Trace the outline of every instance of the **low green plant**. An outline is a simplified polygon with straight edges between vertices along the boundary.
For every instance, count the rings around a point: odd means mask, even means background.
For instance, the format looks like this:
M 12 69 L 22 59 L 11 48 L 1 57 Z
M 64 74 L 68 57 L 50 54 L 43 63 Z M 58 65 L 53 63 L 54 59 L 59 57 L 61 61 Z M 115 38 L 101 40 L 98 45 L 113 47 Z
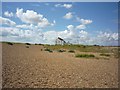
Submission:
M 54 52 L 53 51 L 47 48 L 43 50 L 50 52 Z
M 100 56 L 105 56 L 109 57 L 111 55 L 109 54 L 101 53 Z
M 65 52 L 65 50 L 58 50 L 58 52 Z
M 9 45 L 13 45 L 13 43 L 9 42 L 6 43 Z
M 26 46 L 26 48 L 29 48 L 29 46 Z
M 42 44 L 37 44 L 40 45 L 44 45 Z
M 43 50 L 48 51 L 51 49 L 46 48 Z
M 26 43 L 26 45 L 32 45 L 30 43 Z
M 92 58 L 96 56 L 92 54 L 76 54 L 75 57 L 76 57 L 80 58 L 78 57 L 83 58 Z
M 70 50 L 67 52 L 74 53 L 76 52 L 74 50 Z
M 83 45 L 83 48 L 85 48 L 87 47 Z
M 54 51 L 50 50 L 49 52 L 52 53 Z

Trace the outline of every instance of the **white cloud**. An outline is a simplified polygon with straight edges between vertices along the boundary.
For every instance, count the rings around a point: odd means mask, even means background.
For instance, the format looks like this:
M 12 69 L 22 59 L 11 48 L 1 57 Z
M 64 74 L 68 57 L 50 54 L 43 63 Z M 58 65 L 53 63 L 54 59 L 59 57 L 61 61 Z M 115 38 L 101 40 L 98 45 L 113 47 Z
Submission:
M 85 19 L 82 19 L 77 16 L 76 15 L 76 20 L 82 24 L 87 25 L 85 24 L 90 24 L 94 21 L 87 19 L 89 20 Z
M 48 31 L 44 33 L 44 42 L 48 44 L 55 44 L 55 40 L 58 36 L 58 31 L 57 33 L 54 29 L 54 31 Z
M 118 33 L 113 33 L 111 36 L 113 39 L 114 40 L 118 41 L 119 37 Z
M 20 25 L 16 25 L 16 28 L 25 29 L 30 29 L 34 30 L 39 29 L 38 26 L 36 26 L 32 24 L 24 24 Z
M 30 28 L 30 26 L 25 24 L 23 25 L 18 25 L 15 27 L 20 28 Z
M 67 9 L 72 8 L 72 4 L 62 4 L 64 5 L 60 4 L 55 4 L 55 7 L 63 7 Z
M 78 31 L 80 30 L 76 30 L 76 28 L 72 25 L 68 25 L 67 28 L 67 30 L 59 31 L 54 31 L 56 30 L 50 31 L 45 32 L 44 37 L 45 35 L 45 39 L 49 42 L 51 42 L 51 44 L 55 44 L 55 40 L 57 37 L 61 37 L 62 38 L 67 42 L 70 41 L 68 42 L 72 43 L 76 44 L 74 43 L 78 44 L 78 40 L 80 43 L 80 39 L 82 44 L 87 38 L 88 40 L 88 33 L 86 31 L 82 30 Z
M 56 4 L 53 6 L 57 7 L 61 7 L 61 4 Z
M 81 24 L 81 25 L 76 26 L 76 29 L 85 29 L 86 27 L 86 26 Z
M 56 24 L 56 22 L 57 21 L 53 20 L 53 23 Z
M 118 33 L 114 33 L 104 32 L 100 32 L 98 36 L 99 39 L 100 37 L 101 41 L 107 41 L 105 42 L 110 41 L 117 41 L 118 39 Z
M 21 19 L 23 22 L 28 23 L 39 23 L 39 21 L 43 19 L 43 15 L 39 14 L 38 14 L 35 12 L 31 10 L 27 10 L 26 12 L 23 12 L 23 9 L 18 9 L 17 7 L 17 12 L 16 13 L 17 17 Z
M 4 11 L 4 15 L 7 17 L 13 17 L 13 13 L 11 12 L 6 11 L 5 13 Z
M 94 21 L 90 20 L 80 19 L 80 22 L 85 25 L 88 24 L 92 23 Z
M 80 25 L 76 26 L 76 29 L 85 29 L 87 24 L 90 24 L 94 21 L 87 19 L 89 20 L 85 19 L 87 20 L 79 18 L 80 17 L 76 16 L 76 20 L 81 23 Z
M 43 15 L 42 14 L 38 14 L 38 13 L 32 10 L 28 10 L 25 12 L 23 12 L 23 9 L 19 9 L 17 8 L 16 16 L 17 14 L 17 16 L 22 22 L 30 24 L 35 24 L 39 26 L 39 27 L 43 27 L 50 26 L 52 23 L 49 22 L 47 18 L 43 17 Z
M 57 23 L 56 22 L 54 19 L 52 24 L 51 22 L 51 26 L 53 26 Z
M 7 18 L 0 17 L 0 22 L 3 24 L 10 26 L 15 26 L 14 28 L 12 27 L 1 27 L 2 33 L 0 33 L 0 35 L 3 39 L 3 41 L 10 41 L 25 42 L 38 43 L 42 43 L 55 44 L 55 40 L 57 37 L 61 37 L 62 38 L 67 42 L 69 41 L 70 43 L 77 44 L 88 44 L 111 45 L 117 45 L 118 39 L 118 33 L 101 32 L 96 36 L 90 36 L 91 33 L 89 33 L 83 29 L 87 28 L 86 27 L 86 25 L 91 23 L 94 21 L 87 19 L 89 20 L 85 19 L 75 18 L 82 24 L 79 24 L 75 26 L 71 24 L 67 26 L 65 30 L 61 31 L 54 30 L 43 32 L 42 30 L 44 29 L 40 29 L 40 27 L 53 26 L 57 23 L 56 22 L 54 19 L 51 24 L 46 17 L 45 19 L 45 17 L 41 14 L 37 14 L 39 13 L 32 11 L 34 10 L 28 10 L 24 12 L 23 9 L 17 9 L 16 15 L 21 21 L 25 23 L 25 24 L 20 25 L 16 25 L 16 23 Z M 68 12 L 63 18 L 70 19 L 73 17 L 73 13 L 72 12 Z
M 1 34 L 0 36 L 2 36 L 2 39 L 4 41 L 8 41 L 23 42 L 27 42 L 36 43 L 36 42 L 40 43 L 44 43 L 43 40 L 43 32 L 42 34 L 41 30 L 33 30 L 27 29 L 29 30 L 23 30 L 18 28 L 6 27 L 1 27 L 2 33 L 2 35 Z
M 11 19 L 0 17 L 0 24 L 11 26 L 17 25 L 16 24 L 15 22 L 10 20 Z
M 45 27 L 51 25 L 47 19 L 45 18 L 41 19 L 41 20 L 38 24 L 38 26 L 43 27 Z
M 2 32 L 2 36 L 5 37 L 14 36 L 12 37 L 16 36 L 19 36 L 21 34 L 19 30 L 20 29 L 9 27 L 1 27 Z
M 86 39 L 87 43 L 85 44 L 94 45 L 94 44 L 101 45 L 116 45 L 114 46 L 118 45 L 118 33 L 114 33 L 99 31 L 101 32 L 96 33 L 98 34 L 94 36 L 94 34 L 91 36 L 90 36 Z M 89 35 L 93 33 L 88 33 Z
M 74 28 L 74 26 L 73 25 L 69 25 L 67 26 L 68 30 L 73 30 Z
M 67 19 L 71 19 L 73 16 L 72 12 L 70 12 L 66 13 L 66 14 L 63 18 Z
M 2 33 L 1 35 L 0 33 L 0 36 L 2 36 L 3 41 L 12 41 L 23 42 L 40 43 L 55 44 L 55 40 L 57 37 L 61 37 L 62 38 L 67 42 L 69 41 L 70 43 L 77 44 L 90 44 L 94 45 L 92 44 L 105 45 L 117 45 L 118 41 L 118 33 L 114 33 L 102 32 L 98 33 L 97 36 L 90 36 L 91 33 L 86 32 L 88 31 L 82 30 L 78 30 L 72 25 L 68 25 L 67 28 L 67 30 L 59 31 L 54 30 L 43 32 L 41 31 L 43 30 L 35 29 L 37 30 L 28 29 L 24 30 L 19 28 L 5 27 L 1 27 Z
M 62 6 L 68 9 L 72 7 L 72 4 L 65 4 Z
M 88 35 L 88 32 L 87 32 L 83 30 L 81 30 L 80 33 L 82 35 L 86 35 L 84 36 Z

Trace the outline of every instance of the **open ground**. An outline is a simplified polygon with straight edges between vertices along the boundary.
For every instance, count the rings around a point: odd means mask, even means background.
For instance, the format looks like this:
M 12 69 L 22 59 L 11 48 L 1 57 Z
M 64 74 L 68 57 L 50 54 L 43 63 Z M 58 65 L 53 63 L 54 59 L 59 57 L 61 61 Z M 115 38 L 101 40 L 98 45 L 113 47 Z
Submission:
M 43 45 L 35 44 L 37 45 L 31 44 L 25 44 L 13 43 L 15 44 L 7 43 L 2 43 L 2 74 L 3 76 L 2 81 L 3 79 L 2 84 L 3 88 L 55 88 L 105 88 L 117 88 L 118 86 L 118 52 L 117 54 L 118 47 L 114 47 L 94 46 L 74 45 L 62 45 L 64 46 L 58 45 Z

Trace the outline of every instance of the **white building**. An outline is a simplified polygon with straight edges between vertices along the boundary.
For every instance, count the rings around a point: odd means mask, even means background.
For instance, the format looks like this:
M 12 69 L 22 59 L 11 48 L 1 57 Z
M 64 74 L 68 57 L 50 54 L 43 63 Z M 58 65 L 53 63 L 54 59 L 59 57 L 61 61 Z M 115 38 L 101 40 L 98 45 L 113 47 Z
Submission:
M 55 44 L 58 45 L 63 45 L 67 42 L 63 41 L 65 40 L 59 37 L 55 40 Z

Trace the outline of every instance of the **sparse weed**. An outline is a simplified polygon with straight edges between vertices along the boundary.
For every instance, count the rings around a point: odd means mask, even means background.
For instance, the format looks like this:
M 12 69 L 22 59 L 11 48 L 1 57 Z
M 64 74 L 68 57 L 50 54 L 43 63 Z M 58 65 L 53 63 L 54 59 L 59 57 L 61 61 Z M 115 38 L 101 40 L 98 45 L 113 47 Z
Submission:
M 29 46 L 26 46 L 26 48 L 29 48 Z
M 9 45 L 13 45 L 13 43 L 9 42 L 6 43 Z
M 75 57 L 76 57 L 80 58 L 78 57 L 83 58 L 88 58 L 95 57 L 95 55 L 91 54 L 76 54 Z
M 65 52 L 65 50 L 58 50 L 58 52 Z
M 74 50 L 70 50 L 67 52 L 74 53 L 76 52 Z
M 32 45 L 30 43 L 26 43 L 26 45 Z
M 109 57 L 111 55 L 109 54 L 101 53 L 100 56 L 105 56 Z
M 44 50 L 44 51 L 53 52 L 53 51 L 47 48 L 45 49 Z

